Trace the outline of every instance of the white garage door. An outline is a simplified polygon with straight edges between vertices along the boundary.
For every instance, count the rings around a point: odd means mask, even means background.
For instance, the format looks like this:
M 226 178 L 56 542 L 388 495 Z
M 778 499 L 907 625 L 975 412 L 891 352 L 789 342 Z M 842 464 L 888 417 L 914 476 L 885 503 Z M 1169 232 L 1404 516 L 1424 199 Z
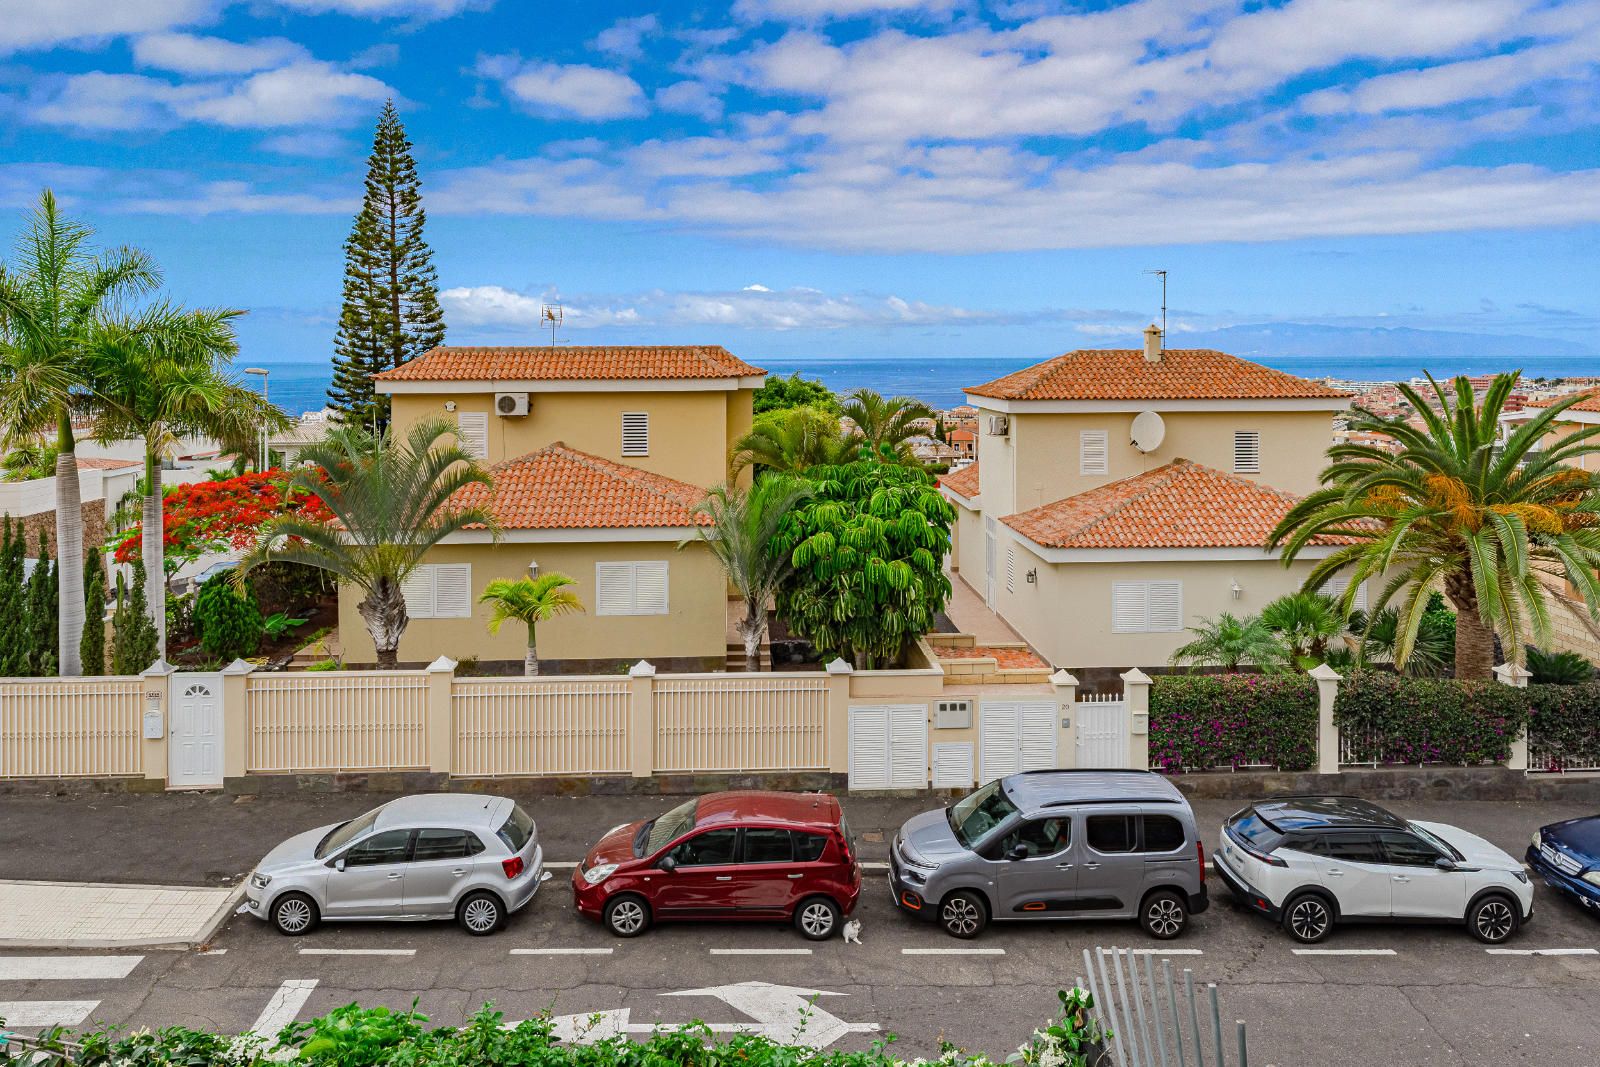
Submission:
M 848 786 L 852 789 L 920 789 L 928 786 L 928 707 L 923 704 L 877 706 L 851 706 L 849 714 Z
M 1056 768 L 1057 764 L 1056 740 L 1057 736 L 1056 718 L 1057 705 L 1053 702 L 983 701 L 980 712 L 980 784 L 1022 771 Z

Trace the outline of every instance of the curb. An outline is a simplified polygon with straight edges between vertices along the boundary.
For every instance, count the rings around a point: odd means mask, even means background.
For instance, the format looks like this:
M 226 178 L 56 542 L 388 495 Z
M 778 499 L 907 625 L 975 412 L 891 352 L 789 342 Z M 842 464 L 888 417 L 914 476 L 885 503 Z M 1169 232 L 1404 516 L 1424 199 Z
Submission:
M 139 939 L 0 939 L 0 949 L 129 949 L 138 948 L 182 951 L 197 948 L 209 942 L 233 914 L 245 892 L 245 882 L 241 881 L 228 895 L 205 923 L 197 935 L 186 939 L 145 940 Z

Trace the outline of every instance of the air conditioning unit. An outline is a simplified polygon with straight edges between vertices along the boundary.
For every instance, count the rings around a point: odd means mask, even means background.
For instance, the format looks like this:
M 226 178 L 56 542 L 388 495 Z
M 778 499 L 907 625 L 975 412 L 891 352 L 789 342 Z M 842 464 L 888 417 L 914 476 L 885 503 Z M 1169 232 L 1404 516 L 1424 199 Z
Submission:
M 1009 418 L 1006 414 L 988 416 L 987 423 L 987 431 L 990 436 L 1007 436 L 1009 432 Z
M 972 726 L 972 701 L 963 699 L 957 700 L 941 700 L 936 702 L 934 725 L 935 729 L 966 729 Z
M 497 393 L 495 397 L 495 409 L 498 415 L 505 417 L 517 417 L 529 415 L 529 393 L 507 393 Z

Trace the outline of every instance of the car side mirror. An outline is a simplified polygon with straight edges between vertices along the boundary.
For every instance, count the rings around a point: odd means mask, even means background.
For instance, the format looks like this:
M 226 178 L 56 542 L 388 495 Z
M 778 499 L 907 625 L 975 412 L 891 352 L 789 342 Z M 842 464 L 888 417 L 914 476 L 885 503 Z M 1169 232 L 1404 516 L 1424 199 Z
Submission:
M 346 868 L 346 862 L 345 858 L 341 856 L 335 860 L 333 865 L 336 871 L 340 872 L 344 872 Z
M 1441 857 L 1436 860 L 1435 867 L 1440 870 L 1445 871 L 1453 871 L 1457 869 L 1457 864 L 1453 859 L 1446 857 Z
M 677 863 L 675 859 L 669 855 L 662 858 L 657 865 L 659 869 L 667 873 L 671 873 L 675 871 L 677 867 Z
M 1013 861 L 1022 860 L 1027 858 L 1029 854 L 1026 846 L 1019 843 L 1011 848 L 1006 854 L 1007 859 Z

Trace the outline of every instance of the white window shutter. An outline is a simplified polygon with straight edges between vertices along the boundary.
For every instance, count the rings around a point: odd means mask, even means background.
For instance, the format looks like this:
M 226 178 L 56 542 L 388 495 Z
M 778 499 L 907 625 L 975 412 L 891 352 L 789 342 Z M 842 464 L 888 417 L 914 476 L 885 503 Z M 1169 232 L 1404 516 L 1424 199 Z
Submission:
M 1149 611 L 1148 628 L 1150 632 L 1176 632 L 1183 630 L 1182 587 L 1179 581 L 1156 581 L 1149 583 Z
M 1102 475 L 1108 473 L 1108 432 L 1103 430 L 1080 430 L 1080 475 Z
M 1020 730 L 1021 770 L 1054 769 L 1057 765 L 1057 731 L 1055 718 L 1057 705 L 1052 702 L 1023 703 L 1019 708 L 1021 720 Z
M 1016 552 L 1014 548 L 1008 547 L 1006 551 L 1006 562 L 1005 577 L 1006 589 L 1008 593 L 1015 593 Z
M 623 615 L 632 614 L 633 590 L 633 576 L 631 564 L 625 563 L 597 563 L 595 570 L 595 609 L 597 615 Z
M 488 458 L 488 413 L 458 412 L 457 417 L 458 426 L 457 438 L 462 449 L 476 458 Z
M 1016 704 L 985 702 L 980 711 L 980 782 L 985 783 L 1020 771 L 1020 730 Z
M 1146 632 L 1148 620 L 1148 584 L 1141 582 L 1114 582 L 1113 586 L 1112 627 L 1114 633 L 1133 633 Z
M 1348 587 L 1350 579 L 1346 577 L 1336 576 L 1326 580 L 1319 589 L 1319 593 L 1336 601 L 1342 596 Z M 1352 604 L 1354 610 L 1367 611 L 1367 591 L 1366 582 L 1359 585 Z
M 849 715 L 848 786 L 852 789 L 881 789 L 890 787 L 890 742 L 889 709 L 885 707 L 850 707 Z
M 649 413 L 639 412 L 624 412 L 622 416 L 622 456 L 647 456 L 649 452 Z
M 415 619 L 431 618 L 436 617 L 435 577 L 436 565 L 421 565 L 414 569 L 402 584 L 402 592 L 405 600 L 407 617 Z
M 1233 471 L 1239 473 L 1259 473 L 1261 451 L 1260 432 L 1256 430 L 1243 430 L 1234 432 L 1234 454 Z
M 932 745 L 932 788 L 969 789 L 974 785 L 974 757 L 973 746 L 969 743 L 944 743 Z
M 669 605 L 668 590 L 668 561 L 643 561 L 632 564 L 634 571 L 634 615 L 667 614 Z
M 469 618 L 472 613 L 471 564 L 441 564 L 434 567 L 434 580 L 435 616 L 442 618 Z
M 898 705 L 889 708 L 890 732 L 889 740 L 891 788 L 926 788 L 928 783 L 928 710 L 926 705 Z

